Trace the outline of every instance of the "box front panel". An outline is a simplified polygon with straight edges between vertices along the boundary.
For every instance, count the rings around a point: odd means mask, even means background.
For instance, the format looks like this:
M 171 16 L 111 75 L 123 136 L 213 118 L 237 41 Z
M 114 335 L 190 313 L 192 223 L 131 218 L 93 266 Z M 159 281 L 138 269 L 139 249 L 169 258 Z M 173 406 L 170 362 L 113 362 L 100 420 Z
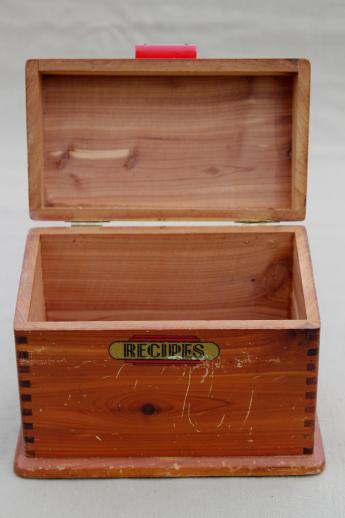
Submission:
M 307 454 L 312 452 L 313 445 L 319 330 L 203 330 L 198 331 L 143 332 L 79 331 L 47 331 L 17 332 L 16 340 L 23 424 L 27 455 L 52 457 L 57 456 L 184 456 Z

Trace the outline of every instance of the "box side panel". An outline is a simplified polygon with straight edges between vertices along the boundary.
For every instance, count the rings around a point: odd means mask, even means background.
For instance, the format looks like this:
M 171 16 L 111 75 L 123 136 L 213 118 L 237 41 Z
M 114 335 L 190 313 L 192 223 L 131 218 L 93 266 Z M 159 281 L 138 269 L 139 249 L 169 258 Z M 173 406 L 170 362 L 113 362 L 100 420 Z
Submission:
M 19 377 L 26 454 L 39 457 L 128 456 L 273 455 L 307 454 L 313 451 L 319 330 L 204 330 L 191 335 L 185 330 L 166 332 L 161 336 L 154 332 L 70 331 L 32 331 L 25 334 L 18 331 L 16 336 Z M 114 342 L 135 342 L 147 343 L 202 343 L 211 342 L 218 345 L 220 354 L 212 360 L 197 361 L 167 360 L 160 363 L 133 358 L 115 359 L 109 355 L 109 345 Z
M 310 63 L 306 60 L 298 60 L 298 74 L 294 76 L 293 99 L 293 108 L 292 149 L 292 206 L 296 213 L 297 219 L 303 220 L 305 218 L 306 206 L 307 182 L 308 160 L 309 117 L 310 97 Z

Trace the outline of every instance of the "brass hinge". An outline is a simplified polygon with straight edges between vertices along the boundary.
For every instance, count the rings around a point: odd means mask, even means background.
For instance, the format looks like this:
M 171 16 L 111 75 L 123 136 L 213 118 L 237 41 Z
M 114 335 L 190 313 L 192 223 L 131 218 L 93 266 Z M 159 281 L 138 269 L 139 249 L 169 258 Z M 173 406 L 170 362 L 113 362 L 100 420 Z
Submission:
M 237 223 L 241 225 L 270 225 L 278 223 L 279 225 L 280 221 L 276 220 L 263 220 L 261 221 L 238 221 Z
M 106 221 L 73 221 L 69 223 L 71 223 L 71 227 L 102 227 L 105 222 L 106 224 Z

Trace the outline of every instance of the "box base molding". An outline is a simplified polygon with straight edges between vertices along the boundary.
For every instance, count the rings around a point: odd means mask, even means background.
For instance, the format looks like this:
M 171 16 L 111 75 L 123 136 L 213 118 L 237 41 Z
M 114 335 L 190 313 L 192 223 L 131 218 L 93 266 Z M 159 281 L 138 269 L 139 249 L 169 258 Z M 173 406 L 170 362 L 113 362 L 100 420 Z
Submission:
M 312 454 L 281 456 L 239 456 L 195 457 L 120 457 L 54 458 L 26 457 L 24 451 L 23 434 L 20 430 L 14 463 L 14 470 L 17 475 L 28 478 L 110 478 L 173 477 L 232 476 L 271 476 L 310 475 L 322 473 L 325 465 L 325 459 L 321 435 L 318 423 L 315 432 L 315 448 Z

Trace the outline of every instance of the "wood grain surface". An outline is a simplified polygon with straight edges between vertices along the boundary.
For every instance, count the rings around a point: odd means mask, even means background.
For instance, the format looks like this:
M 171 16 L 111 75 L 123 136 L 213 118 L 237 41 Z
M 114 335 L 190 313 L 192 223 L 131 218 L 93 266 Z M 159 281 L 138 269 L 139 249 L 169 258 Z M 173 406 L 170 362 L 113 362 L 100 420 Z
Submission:
M 28 455 L 44 457 L 102 456 L 307 455 L 313 452 L 319 334 L 319 320 L 305 231 L 298 227 L 267 227 L 256 229 L 238 228 L 168 228 L 36 229 L 29 235 L 19 293 L 15 323 L 20 390 L 26 451 Z M 217 343 L 221 351 L 218 359 L 194 363 L 140 364 L 110 358 L 108 351 L 111 342 L 131 340 L 136 334 L 150 340 L 167 339 L 181 341 L 192 334 L 197 340 Z
M 196 335 L 200 341 L 211 341 L 218 344 L 221 352 L 218 360 L 196 362 L 192 366 L 183 362 L 164 365 L 139 364 L 113 359 L 108 354 L 109 345 L 116 340 L 131 340 L 132 336 L 129 332 L 96 331 L 34 333 L 27 335 L 27 344 L 17 344 L 19 366 L 25 370 L 19 373 L 23 411 L 31 410 L 32 415 L 23 417 L 24 427 L 27 422 L 30 427 L 25 431 L 27 451 L 40 456 L 79 456 L 91 455 L 148 456 L 194 455 L 299 454 L 313 449 L 318 333 L 310 330 L 200 331 Z M 181 332 L 173 334 L 176 341 L 183 341 L 188 332 L 181 324 Z M 144 336 L 155 341 L 156 336 L 151 333 Z
M 90 234 L 41 235 L 42 268 L 45 299 L 46 319 L 51 321 L 134 320 L 179 320 L 282 319 L 289 318 L 291 313 L 290 303 L 293 255 L 293 233 L 271 234 L 235 233 L 205 234 L 201 232 L 186 234 L 166 233 L 121 235 L 117 234 L 98 235 Z
M 264 476 L 313 475 L 321 473 L 325 466 L 325 457 L 320 429 L 316 421 L 315 438 L 315 448 L 313 453 L 308 455 L 287 455 L 261 456 L 173 457 L 134 457 L 128 458 L 122 457 L 90 457 L 81 459 L 76 457 L 57 458 L 27 457 L 25 452 L 22 433 L 19 434 L 14 466 L 16 474 L 26 478 L 111 478 L 153 477 L 230 476 Z
M 95 220 L 144 218 L 149 219 L 184 219 L 283 220 L 304 219 L 305 208 L 309 99 L 309 63 L 303 60 L 202 60 L 165 61 L 157 60 L 64 61 L 44 61 L 30 60 L 27 65 L 27 96 L 30 198 L 31 216 L 36 219 Z

